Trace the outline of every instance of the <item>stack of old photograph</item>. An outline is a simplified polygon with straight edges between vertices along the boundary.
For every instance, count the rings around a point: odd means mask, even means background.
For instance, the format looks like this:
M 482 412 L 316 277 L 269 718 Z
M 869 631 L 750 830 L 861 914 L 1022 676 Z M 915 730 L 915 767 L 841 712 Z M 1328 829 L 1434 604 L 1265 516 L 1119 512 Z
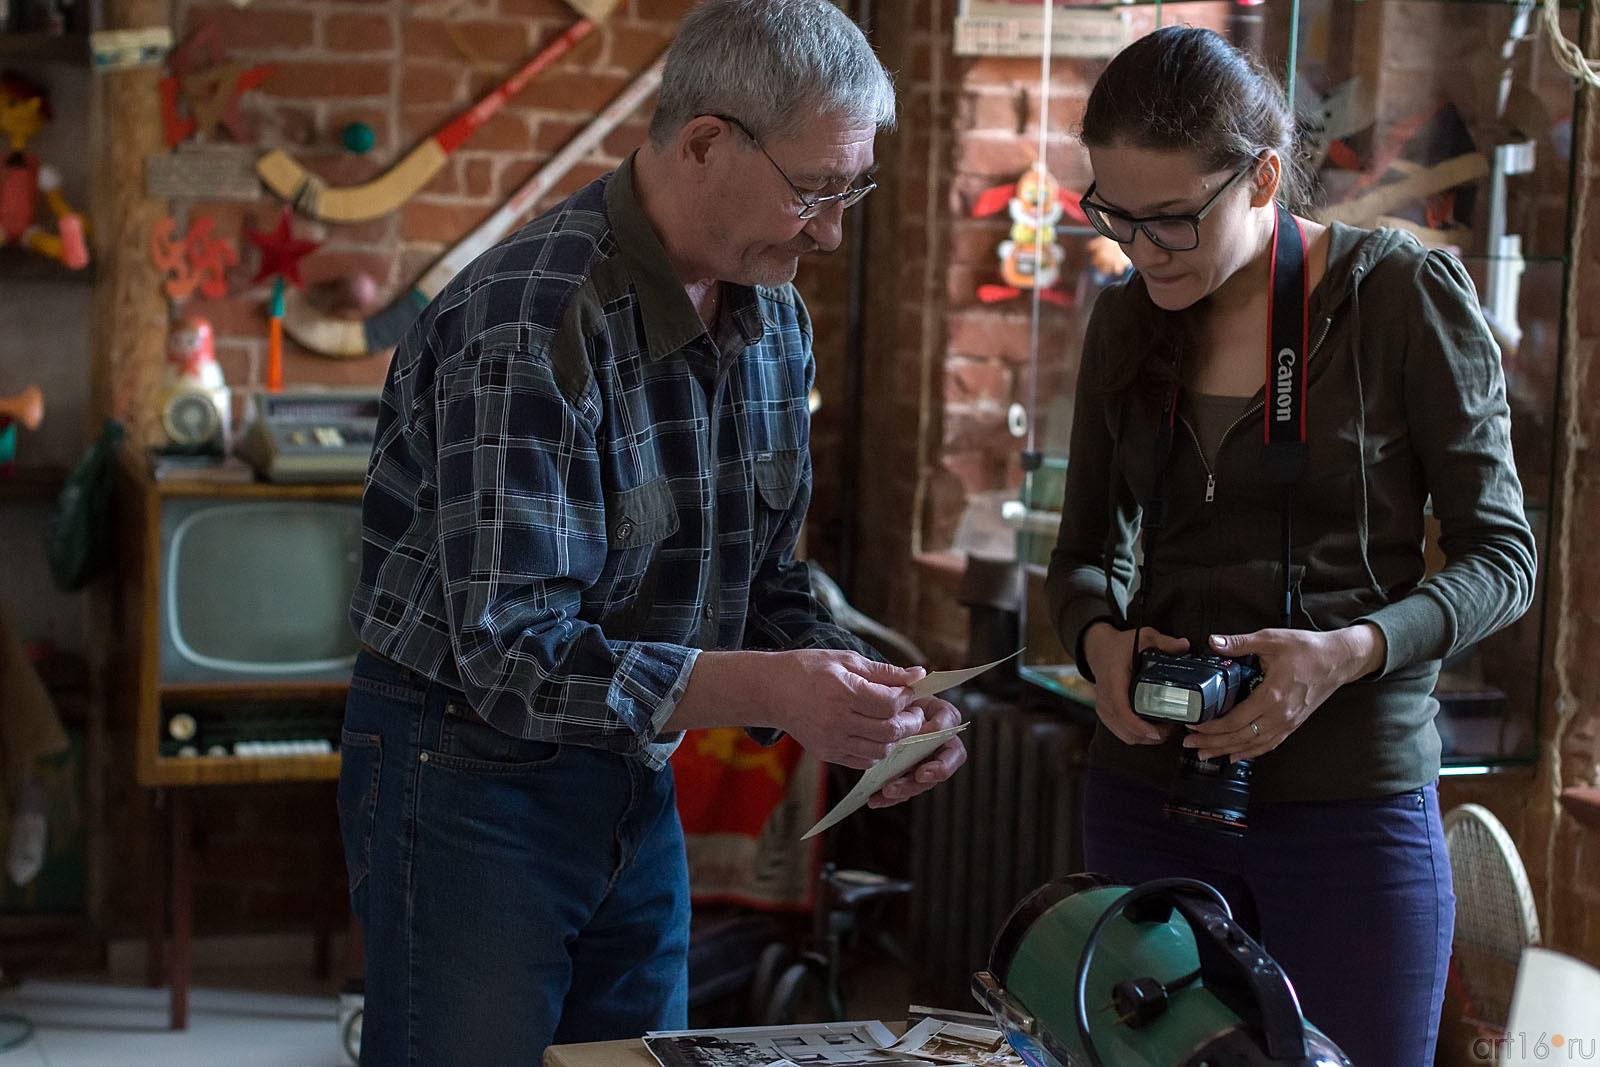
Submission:
M 904 1034 L 897 1036 L 880 1021 L 827 1022 L 786 1025 L 656 1032 L 646 1035 L 644 1043 L 662 1067 L 801 1067 L 805 1065 L 870 1065 L 874 1067 L 928 1067 L 932 1065 L 970 1065 L 974 1067 L 1024 1067 L 1025 1061 L 1010 1048 L 1004 1037 L 987 1016 L 964 1012 L 943 1011 L 912 1005 Z

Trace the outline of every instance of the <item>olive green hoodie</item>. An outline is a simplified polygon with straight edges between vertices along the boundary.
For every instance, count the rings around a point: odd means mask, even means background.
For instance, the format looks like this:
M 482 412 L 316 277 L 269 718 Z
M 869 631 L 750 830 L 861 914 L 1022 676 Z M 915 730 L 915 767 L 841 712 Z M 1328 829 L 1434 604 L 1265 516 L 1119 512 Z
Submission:
M 1252 795 L 1255 801 L 1328 800 L 1376 796 L 1419 787 L 1437 777 L 1440 753 L 1433 689 L 1441 660 L 1515 620 L 1531 606 L 1535 580 L 1535 547 L 1512 458 L 1509 413 L 1499 354 L 1479 309 L 1477 294 L 1460 261 L 1397 230 L 1368 231 L 1333 225 L 1327 270 L 1311 297 L 1306 411 L 1309 462 L 1294 491 L 1291 585 L 1294 627 L 1331 631 L 1364 619 L 1382 629 L 1388 659 L 1377 673 L 1340 688 L 1277 748 L 1256 760 Z M 1265 475 L 1260 391 L 1243 417 L 1228 429 L 1209 467 L 1187 422 L 1179 421 L 1165 473 L 1167 520 L 1160 534 L 1145 623 L 1202 649 L 1209 634 L 1241 634 L 1282 624 L 1280 491 Z M 1114 398 L 1095 388 L 1115 362 L 1136 358 L 1123 344 L 1153 305 L 1136 277 L 1099 296 L 1087 327 L 1076 398 L 1062 521 L 1046 584 L 1048 605 L 1065 647 L 1075 648 L 1087 624 L 1103 616 L 1128 625 L 1140 507 L 1154 485 L 1156 411 L 1133 395 Z M 1126 746 L 1101 726 L 1090 759 L 1165 787 L 1177 765 L 1177 739 L 1160 746 Z M 1424 515 L 1431 499 L 1446 565 L 1424 578 Z

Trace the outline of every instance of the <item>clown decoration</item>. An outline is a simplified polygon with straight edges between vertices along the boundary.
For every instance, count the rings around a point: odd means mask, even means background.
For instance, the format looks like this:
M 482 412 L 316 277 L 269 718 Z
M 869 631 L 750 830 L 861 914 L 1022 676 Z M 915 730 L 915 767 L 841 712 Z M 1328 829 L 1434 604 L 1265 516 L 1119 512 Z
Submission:
M 1013 222 L 1006 239 L 997 247 L 1003 284 L 979 285 L 977 295 L 985 304 L 1018 297 L 1028 290 L 1037 290 L 1042 298 L 1064 306 L 1072 304 L 1071 297 L 1053 288 L 1059 276 L 1064 252 L 1056 239 L 1056 226 L 1064 213 L 1086 224 L 1075 198 L 1066 195 L 1042 161 L 1034 163 L 1013 185 L 994 187 L 980 194 L 973 209 L 974 217 L 985 217 L 1006 208 Z

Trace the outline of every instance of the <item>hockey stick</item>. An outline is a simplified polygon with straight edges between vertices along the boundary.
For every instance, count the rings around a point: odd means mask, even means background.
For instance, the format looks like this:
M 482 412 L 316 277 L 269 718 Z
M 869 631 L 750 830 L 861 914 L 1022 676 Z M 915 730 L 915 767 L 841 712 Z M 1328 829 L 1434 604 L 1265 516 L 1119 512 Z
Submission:
M 523 88 L 527 82 L 556 61 L 590 33 L 616 5 L 618 0 L 567 0 L 583 16 L 512 75 L 473 106 L 416 147 L 379 177 L 358 185 L 337 188 L 328 186 L 281 149 L 266 153 L 254 164 L 257 174 L 273 193 L 293 203 L 296 209 L 306 216 L 334 222 L 354 222 L 373 218 L 398 209 L 405 200 L 427 185 L 443 166 L 452 152 Z
M 285 293 L 284 327 L 291 337 L 308 350 L 340 358 L 359 358 L 395 346 L 417 316 L 460 270 L 489 248 L 515 226 L 525 213 L 592 149 L 648 97 L 658 87 L 665 61 L 664 54 L 630 83 L 595 118 L 513 194 L 511 198 L 445 254 L 403 294 L 364 321 L 346 320 L 319 312 L 294 288 Z

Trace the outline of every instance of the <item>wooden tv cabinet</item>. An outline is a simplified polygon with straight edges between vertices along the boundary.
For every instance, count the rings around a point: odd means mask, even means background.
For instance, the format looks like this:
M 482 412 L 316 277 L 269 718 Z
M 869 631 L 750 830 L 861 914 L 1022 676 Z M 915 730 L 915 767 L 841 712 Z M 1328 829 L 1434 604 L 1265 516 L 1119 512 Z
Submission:
M 247 786 L 268 783 L 337 781 L 340 763 L 338 753 L 255 756 L 221 755 L 170 756 L 161 754 L 165 707 L 178 705 L 194 709 L 232 704 L 336 704 L 341 706 L 348 685 L 344 682 L 172 683 L 160 677 L 161 514 L 166 502 L 197 496 L 233 500 L 360 500 L 360 484 L 296 485 L 206 480 L 193 475 L 171 480 L 156 480 L 144 455 L 130 451 L 120 458 L 116 479 L 117 643 L 114 659 L 125 706 L 133 707 L 134 781 L 149 790 L 152 831 L 150 845 L 151 906 L 147 962 L 150 985 L 171 984 L 170 1024 L 173 1029 L 187 1028 L 194 904 L 193 806 L 200 787 Z M 317 955 L 319 970 L 327 956 L 326 931 L 318 931 Z M 359 953 L 359 936 L 351 922 L 352 951 Z M 165 958 L 169 914 L 171 955 Z

